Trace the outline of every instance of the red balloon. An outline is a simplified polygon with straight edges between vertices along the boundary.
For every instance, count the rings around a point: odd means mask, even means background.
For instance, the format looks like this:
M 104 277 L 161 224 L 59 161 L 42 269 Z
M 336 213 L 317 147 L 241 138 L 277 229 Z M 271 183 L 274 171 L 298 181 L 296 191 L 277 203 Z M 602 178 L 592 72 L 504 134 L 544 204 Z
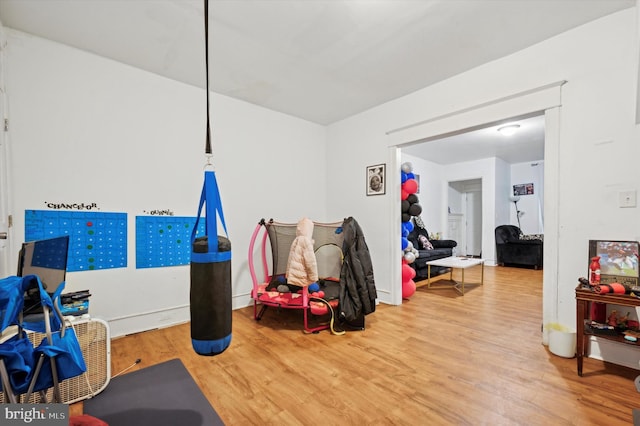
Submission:
M 402 267 L 402 280 L 403 282 L 408 281 L 412 279 L 416 276 L 416 272 L 411 266 L 407 264 L 403 264 Z
M 416 285 L 414 281 L 413 280 L 409 280 L 409 281 L 403 283 L 402 288 L 402 297 L 406 299 L 410 298 L 415 292 L 416 290 Z
M 418 184 L 416 180 L 414 179 L 408 179 L 402 186 L 403 189 L 410 194 L 415 194 L 418 188 Z
M 401 188 L 401 200 L 406 200 L 407 198 L 410 194 L 403 188 L 402 190 Z

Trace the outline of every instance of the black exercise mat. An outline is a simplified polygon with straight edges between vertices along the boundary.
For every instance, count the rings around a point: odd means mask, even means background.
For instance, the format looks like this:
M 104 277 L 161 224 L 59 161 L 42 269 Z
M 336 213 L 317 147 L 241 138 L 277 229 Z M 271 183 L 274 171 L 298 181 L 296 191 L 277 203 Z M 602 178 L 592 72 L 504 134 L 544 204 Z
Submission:
M 84 413 L 105 421 L 111 426 L 202 426 L 225 425 L 202 392 L 188 371 L 178 358 L 113 378 L 104 391 L 92 398 L 84 401 Z

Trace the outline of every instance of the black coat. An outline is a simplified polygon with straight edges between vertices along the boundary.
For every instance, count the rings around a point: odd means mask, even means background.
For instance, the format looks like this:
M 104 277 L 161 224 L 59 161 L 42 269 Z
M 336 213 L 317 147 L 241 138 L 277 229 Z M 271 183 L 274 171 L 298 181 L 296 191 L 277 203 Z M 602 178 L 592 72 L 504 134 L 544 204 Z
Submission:
M 375 311 L 377 296 L 371 259 L 368 247 L 361 229 L 355 219 L 348 217 L 343 223 L 344 240 L 342 249 L 344 257 L 340 277 L 340 318 L 352 322 L 363 315 L 367 315 Z

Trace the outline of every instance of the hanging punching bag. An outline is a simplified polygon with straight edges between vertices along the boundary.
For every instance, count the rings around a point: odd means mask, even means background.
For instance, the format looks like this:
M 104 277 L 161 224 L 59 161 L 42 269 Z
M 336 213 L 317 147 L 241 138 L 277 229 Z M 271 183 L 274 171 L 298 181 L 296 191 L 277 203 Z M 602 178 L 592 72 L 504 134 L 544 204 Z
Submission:
M 201 355 L 212 356 L 222 353 L 230 344 L 232 331 L 231 265 L 231 244 L 228 238 L 218 235 L 217 219 L 218 214 L 226 236 L 228 236 L 215 174 L 213 171 L 205 171 L 205 178 L 196 221 L 191 237 L 191 284 L 190 288 L 191 330 L 192 345 L 195 352 Z M 203 206 L 206 205 L 206 235 L 195 238 Z

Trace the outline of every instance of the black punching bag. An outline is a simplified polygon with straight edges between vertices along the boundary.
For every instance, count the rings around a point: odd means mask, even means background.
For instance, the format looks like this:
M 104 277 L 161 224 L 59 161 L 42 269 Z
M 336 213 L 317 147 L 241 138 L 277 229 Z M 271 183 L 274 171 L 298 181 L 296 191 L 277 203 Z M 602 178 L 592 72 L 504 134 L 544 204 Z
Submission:
M 226 234 L 227 233 L 216 179 L 214 171 L 206 171 L 204 184 L 200 201 L 197 218 L 192 233 L 190 273 L 191 284 L 190 290 L 191 330 L 192 345 L 195 352 L 201 355 L 212 356 L 222 353 L 230 345 L 232 330 L 231 265 L 231 244 L 228 238 L 217 235 L 217 220 L 218 214 Z M 195 238 L 202 209 L 206 203 L 206 235 Z

